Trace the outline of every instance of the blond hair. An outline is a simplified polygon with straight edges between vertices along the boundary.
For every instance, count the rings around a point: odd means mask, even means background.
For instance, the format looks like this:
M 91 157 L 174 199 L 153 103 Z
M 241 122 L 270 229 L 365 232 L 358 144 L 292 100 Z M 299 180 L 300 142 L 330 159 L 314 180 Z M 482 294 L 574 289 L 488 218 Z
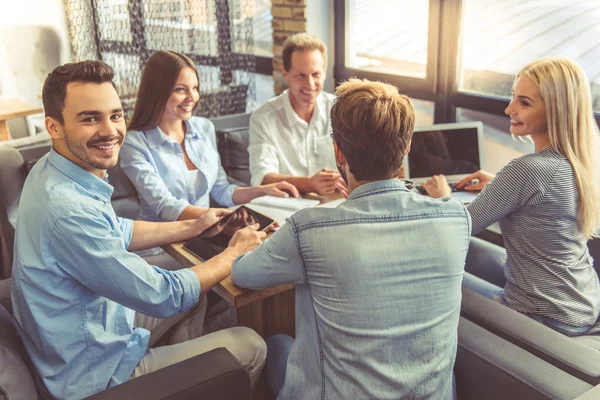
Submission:
M 350 171 L 357 180 L 376 180 L 387 179 L 397 176 L 412 137 L 415 119 L 415 112 L 410 100 L 407 96 L 400 94 L 394 86 L 380 82 L 375 82 L 353 78 L 339 85 L 336 91 L 337 98 L 331 110 L 331 120 L 333 131 L 333 137 L 347 160 Z
M 318 50 L 322 55 L 324 62 L 324 67 L 326 67 L 327 60 L 326 55 L 326 47 L 322 40 L 313 35 L 305 33 L 297 33 L 287 38 L 283 44 L 282 55 L 284 71 L 289 72 L 291 68 L 291 58 L 293 53 L 297 51 L 300 52 Z
M 579 192 L 578 207 L 578 224 L 585 237 L 590 238 L 595 235 L 600 222 L 600 144 L 599 131 L 594 116 L 589 82 L 583 70 L 571 59 L 560 57 L 538 59 L 524 67 L 519 74 L 526 76 L 539 88 L 542 98 L 545 103 L 549 138 L 552 148 L 566 157 L 571 163 Z

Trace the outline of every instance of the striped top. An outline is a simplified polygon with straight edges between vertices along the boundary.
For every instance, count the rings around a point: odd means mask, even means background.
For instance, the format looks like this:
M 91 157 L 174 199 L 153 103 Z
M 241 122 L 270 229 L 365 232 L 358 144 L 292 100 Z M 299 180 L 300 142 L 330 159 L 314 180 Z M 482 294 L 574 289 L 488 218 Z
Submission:
M 581 233 L 577 223 L 578 192 L 572 167 L 567 158 L 549 147 L 539 152 L 526 155 L 514 160 L 504 167 L 468 207 L 472 218 L 473 234 L 481 231 L 494 222 L 499 221 L 507 253 L 507 260 L 504 272 L 506 279 L 504 298 L 507 305 L 519 312 L 539 315 L 576 327 L 591 325 L 596 321 L 600 312 L 600 284 L 587 248 L 587 240 Z

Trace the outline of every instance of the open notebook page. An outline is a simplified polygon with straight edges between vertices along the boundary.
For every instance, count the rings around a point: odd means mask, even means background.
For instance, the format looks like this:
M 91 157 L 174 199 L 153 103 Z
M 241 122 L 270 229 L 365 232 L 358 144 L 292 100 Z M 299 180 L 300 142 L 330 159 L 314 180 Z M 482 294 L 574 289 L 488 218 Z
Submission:
M 294 212 L 307 207 L 313 207 L 319 204 L 319 200 L 306 199 L 302 198 L 286 197 L 288 198 L 271 196 L 266 195 L 268 196 L 263 196 L 253 199 L 249 204 L 290 211 L 294 211 Z

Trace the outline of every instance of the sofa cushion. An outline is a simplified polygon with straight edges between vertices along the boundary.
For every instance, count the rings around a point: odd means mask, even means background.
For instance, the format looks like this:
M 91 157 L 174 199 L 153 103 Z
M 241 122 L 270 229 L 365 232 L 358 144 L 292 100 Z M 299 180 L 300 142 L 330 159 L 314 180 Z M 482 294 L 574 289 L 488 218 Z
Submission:
M 228 176 L 247 185 L 250 184 L 249 157 L 248 149 L 249 139 L 249 131 L 246 126 L 241 128 L 222 129 L 216 131 L 217 141 L 217 145 L 223 167 Z
M 132 219 L 137 219 L 140 209 L 139 197 L 135 188 L 124 172 L 118 163 L 116 166 L 108 170 L 108 181 L 114 188 L 111 202 L 116 214 L 120 217 Z
M 23 348 L 17 334 L 11 317 L 7 311 L 2 307 L 0 307 L 0 399 L 4 399 L 17 400 L 21 399 L 26 400 L 38 398 L 35 384 L 32 376 L 23 359 Z

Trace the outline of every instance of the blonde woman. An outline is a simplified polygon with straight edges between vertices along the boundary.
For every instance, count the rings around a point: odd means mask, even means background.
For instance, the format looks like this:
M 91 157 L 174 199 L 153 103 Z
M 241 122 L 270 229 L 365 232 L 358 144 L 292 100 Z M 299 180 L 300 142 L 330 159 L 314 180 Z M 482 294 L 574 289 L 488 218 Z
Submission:
M 594 119 L 589 82 L 581 68 L 575 63 L 565 58 L 545 58 L 530 63 L 519 72 L 514 82 L 511 102 L 505 111 L 511 118 L 510 132 L 517 137 L 530 136 L 535 146 L 535 152 L 514 160 L 502 169 L 495 177 L 483 171 L 476 172 L 457 184 L 467 190 L 484 190 L 468 207 L 472 220 L 474 234 L 499 220 L 508 258 L 504 270 L 506 283 L 503 289 L 465 273 L 464 285 L 498 300 L 509 307 L 527 315 L 562 333 L 572 336 L 584 334 L 596 324 L 600 311 L 600 285 L 587 248 L 587 241 L 594 235 L 600 220 L 600 149 L 598 128 Z M 444 176 L 434 176 L 424 186 L 432 197 L 448 196 L 451 192 Z M 475 178 L 479 179 L 479 184 L 467 184 Z

